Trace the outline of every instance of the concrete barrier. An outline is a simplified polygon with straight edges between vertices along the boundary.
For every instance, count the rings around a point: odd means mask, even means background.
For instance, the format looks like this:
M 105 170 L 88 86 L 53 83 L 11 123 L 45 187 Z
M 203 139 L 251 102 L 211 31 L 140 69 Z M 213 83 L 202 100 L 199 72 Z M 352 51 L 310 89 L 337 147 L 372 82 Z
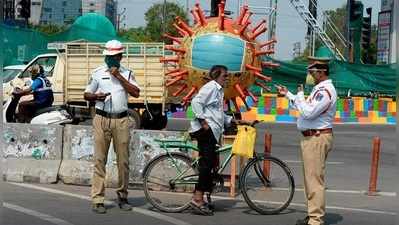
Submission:
M 150 160 L 156 156 L 165 152 L 154 139 L 175 139 L 184 137 L 184 132 L 168 131 L 139 130 L 133 130 L 131 133 L 131 137 L 130 168 L 130 183 L 134 184 L 138 184 L 142 183 L 142 173 L 146 165 Z
M 61 162 L 62 152 L 62 135 L 63 131 L 62 126 L 54 125 L 38 125 L 9 123 L 3 123 L 3 144 L 3 178 L 5 181 L 20 182 L 29 182 L 52 183 L 57 182 L 57 176 Z
M 86 185 L 91 185 L 91 181 L 93 173 L 93 164 L 94 144 L 92 126 L 68 125 L 64 129 L 64 145 L 63 158 L 59 174 L 60 180 L 67 184 Z M 141 174 L 147 162 L 157 155 L 163 152 L 153 138 L 175 138 L 182 137 L 183 132 L 161 131 L 135 130 L 131 130 L 130 135 L 131 136 L 129 145 L 130 183 L 141 183 Z M 107 187 L 116 187 L 118 178 L 118 175 L 116 163 L 116 157 L 111 143 L 109 151 L 106 169 L 107 173 L 105 182 Z
M 93 130 L 92 126 L 72 125 L 66 125 L 64 128 L 64 143 L 63 158 L 59 173 L 60 180 L 66 184 L 87 185 L 91 185 L 91 181 L 94 167 L 93 166 L 94 145 Z M 111 142 L 106 168 L 107 173 L 105 182 L 107 187 L 115 187 L 117 184 L 117 179 L 118 177 L 116 163 L 116 157 L 113 150 L 112 144 Z

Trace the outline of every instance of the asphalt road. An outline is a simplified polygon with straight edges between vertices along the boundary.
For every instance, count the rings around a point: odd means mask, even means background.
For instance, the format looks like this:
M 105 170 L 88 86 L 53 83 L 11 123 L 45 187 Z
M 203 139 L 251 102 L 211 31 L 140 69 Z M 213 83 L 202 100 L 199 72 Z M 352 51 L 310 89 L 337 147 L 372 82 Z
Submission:
M 286 162 L 294 173 L 297 190 L 292 203 L 287 210 L 280 214 L 271 216 L 260 215 L 249 209 L 239 196 L 233 199 L 221 192 L 215 199 L 216 211 L 215 216 L 209 217 L 194 215 L 189 211 L 176 214 L 166 214 L 153 210 L 146 202 L 142 190 L 130 190 L 129 201 L 136 208 L 131 212 L 123 212 L 118 209 L 113 202 L 116 197 L 115 193 L 111 188 L 106 191 L 108 212 L 104 215 L 98 215 L 91 212 L 89 199 L 90 187 L 56 184 L 47 185 L 29 184 L 0 183 L 0 191 L 3 201 L 2 213 L 0 224 L 11 225 L 46 225 L 50 224 L 63 225 L 115 225 L 133 224 L 140 225 L 165 224 L 188 225 L 233 225 L 238 224 L 286 225 L 295 224 L 296 219 L 305 217 L 305 207 L 303 203 L 301 164 L 298 145 L 300 137 L 293 124 L 260 124 L 258 130 L 257 151 L 263 151 L 263 138 L 266 131 L 272 133 L 272 154 Z M 389 126 L 337 125 L 335 129 L 334 148 L 328 157 L 327 169 L 327 206 L 326 225 L 394 225 L 398 206 L 397 194 L 395 189 L 397 181 L 396 176 L 396 143 L 395 126 Z M 382 143 L 378 184 L 380 195 L 371 197 L 364 194 L 368 187 L 370 168 L 370 163 L 372 140 L 373 136 L 380 136 Z M 177 120 L 169 122 L 168 129 L 172 130 L 185 130 L 188 126 L 187 121 Z

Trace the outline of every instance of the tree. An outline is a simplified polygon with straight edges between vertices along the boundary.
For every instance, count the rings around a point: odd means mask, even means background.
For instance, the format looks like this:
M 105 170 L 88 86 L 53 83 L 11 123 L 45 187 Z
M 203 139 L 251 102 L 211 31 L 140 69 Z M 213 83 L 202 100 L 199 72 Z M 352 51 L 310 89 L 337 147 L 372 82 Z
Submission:
M 176 30 L 173 26 L 176 16 L 179 16 L 183 21 L 188 21 L 188 17 L 183 8 L 176 4 L 170 2 L 166 2 L 164 10 L 164 4 L 155 4 L 145 13 L 146 27 L 146 32 L 149 37 L 151 41 L 156 41 L 160 42 L 164 40 L 162 35 L 164 32 L 164 27 L 166 32 L 173 35 L 178 36 L 178 34 Z M 163 23 L 163 15 L 165 9 L 166 24 Z
M 346 18 L 347 12 L 347 8 L 345 3 L 343 6 L 334 10 L 328 10 L 325 12 L 329 19 L 336 27 L 340 33 L 344 35 L 346 33 L 347 27 L 347 20 L 346 22 L 347 16 Z M 330 26 L 326 26 L 326 34 L 330 37 L 332 41 L 342 54 L 344 54 L 346 50 L 346 47 L 336 34 L 331 28 Z
M 32 28 L 37 31 L 41 32 L 45 34 L 50 35 L 62 32 L 66 30 L 67 28 L 67 26 L 60 26 L 53 24 L 50 24 L 46 25 L 41 25 L 33 26 Z
M 122 37 L 122 39 L 123 39 L 130 42 L 149 42 L 153 41 L 151 39 L 147 33 L 145 28 L 143 27 L 140 27 L 136 28 L 131 28 L 127 30 L 121 30 L 118 34 L 118 36 Z

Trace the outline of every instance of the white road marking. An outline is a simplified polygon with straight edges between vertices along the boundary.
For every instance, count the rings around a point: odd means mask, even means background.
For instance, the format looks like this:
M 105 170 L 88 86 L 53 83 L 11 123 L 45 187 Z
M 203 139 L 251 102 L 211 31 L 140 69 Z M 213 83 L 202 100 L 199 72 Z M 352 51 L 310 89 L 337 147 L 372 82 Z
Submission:
M 58 225 L 75 225 L 66 221 L 52 216 L 47 214 L 41 213 L 37 211 L 25 208 L 20 206 L 5 202 L 3 202 L 3 207 L 16 211 L 26 214 L 30 215 L 31 216 L 36 217 L 42 220 L 47 221 L 53 224 Z
M 366 213 L 379 214 L 388 215 L 392 215 L 396 216 L 397 214 L 396 212 L 384 211 L 378 210 L 364 209 L 358 208 L 354 208 L 335 206 L 331 206 L 327 205 L 326 208 L 329 209 L 341 210 L 348 211 L 359 212 Z M 230 200 L 238 200 L 245 201 L 244 199 L 240 198 L 235 198 L 218 196 L 214 196 L 211 198 L 215 199 Z M 283 202 L 279 202 L 265 201 L 257 200 L 255 201 L 260 203 L 277 204 L 283 204 Z M 304 204 L 291 202 L 290 205 L 291 206 L 305 207 L 306 209 L 306 205 Z
M 297 160 L 281 160 L 287 163 L 295 163 L 302 164 L 303 161 Z M 328 162 L 327 160 L 326 164 L 329 165 L 341 165 L 345 163 L 343 162 Z
M 92 199 L 88 196 L 76 194 L 64 191 L 56 190 L 55 189 L 42 187 L 30 184 L 9 182 L 9 183 L 14 185 L 23 187 L 42 191 L 50 193 L 63 195 L 89 201 Z M 191 225 L 191 224 L 181 220 L 152 211 L 140 208 L 134 207 L 133 208 L 132 212 L 136 212 L 145 215 L 164 221 L 177 225 Z M 112 201 L 107 200 L 103 203 L 110 205 L 116 206 L 116 203 Z
M 48 188 L 40 187 L 35 185 L 19 183 L 9 183 L 15 185 L 48 192 L 58 194 L 60 194 L 86 200 L 91 201 L 90 197 L 57 190 Z M 147 215 L 178 225 L 191 225 L 183 221 L 157 213 L 152 211 L 134 207 L 133 211 Z M 331 206 L 327 205 L 326 208 L 331 209 L 349 211 L 365 213 L 379 214 L 388 215 L 397 215 L 396 212 L 377 210 L 357 208 L 344 207 L 338 206 Z M 233 200 L 246 201 L 240 197 L 236 198 L 219 196 L 212 196 L 213 199 L 229 200 Z M 342 191 L 340 192 L 357 193 L 365 193 L 361 191 L 330 190 L 325 190 L 328 192 L 337 192 Z M 305 204 L 290 202 L 290 206 L 306 207 Z M 256 200 L 258 202 L 263 203 L 278 204 L 282 204 L 282 202 L 276 202 Z M 104 203 L 113 205 L 116 204 L 112 201 L 107 201 Z M 187 195 L 189 194 L 183 193 L 172 193 L 175 195 Z M 386 196 L 394 195 L 395 197 L 397 193 L 384 192 L 391 194 Z M 300 191 L 301 189 L 297 190 Z

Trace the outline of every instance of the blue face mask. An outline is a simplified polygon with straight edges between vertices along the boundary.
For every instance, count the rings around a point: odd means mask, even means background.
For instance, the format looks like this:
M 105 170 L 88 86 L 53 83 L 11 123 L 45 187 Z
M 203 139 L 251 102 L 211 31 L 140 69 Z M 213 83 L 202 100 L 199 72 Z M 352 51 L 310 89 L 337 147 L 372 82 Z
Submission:
M 118 60 L 113 56 L 107 56 L 109 55 L 105 56 L 105 63 L 107 64 L 108 68 L 114 67 L 119 68 L 120 68 L 120 60 Z

